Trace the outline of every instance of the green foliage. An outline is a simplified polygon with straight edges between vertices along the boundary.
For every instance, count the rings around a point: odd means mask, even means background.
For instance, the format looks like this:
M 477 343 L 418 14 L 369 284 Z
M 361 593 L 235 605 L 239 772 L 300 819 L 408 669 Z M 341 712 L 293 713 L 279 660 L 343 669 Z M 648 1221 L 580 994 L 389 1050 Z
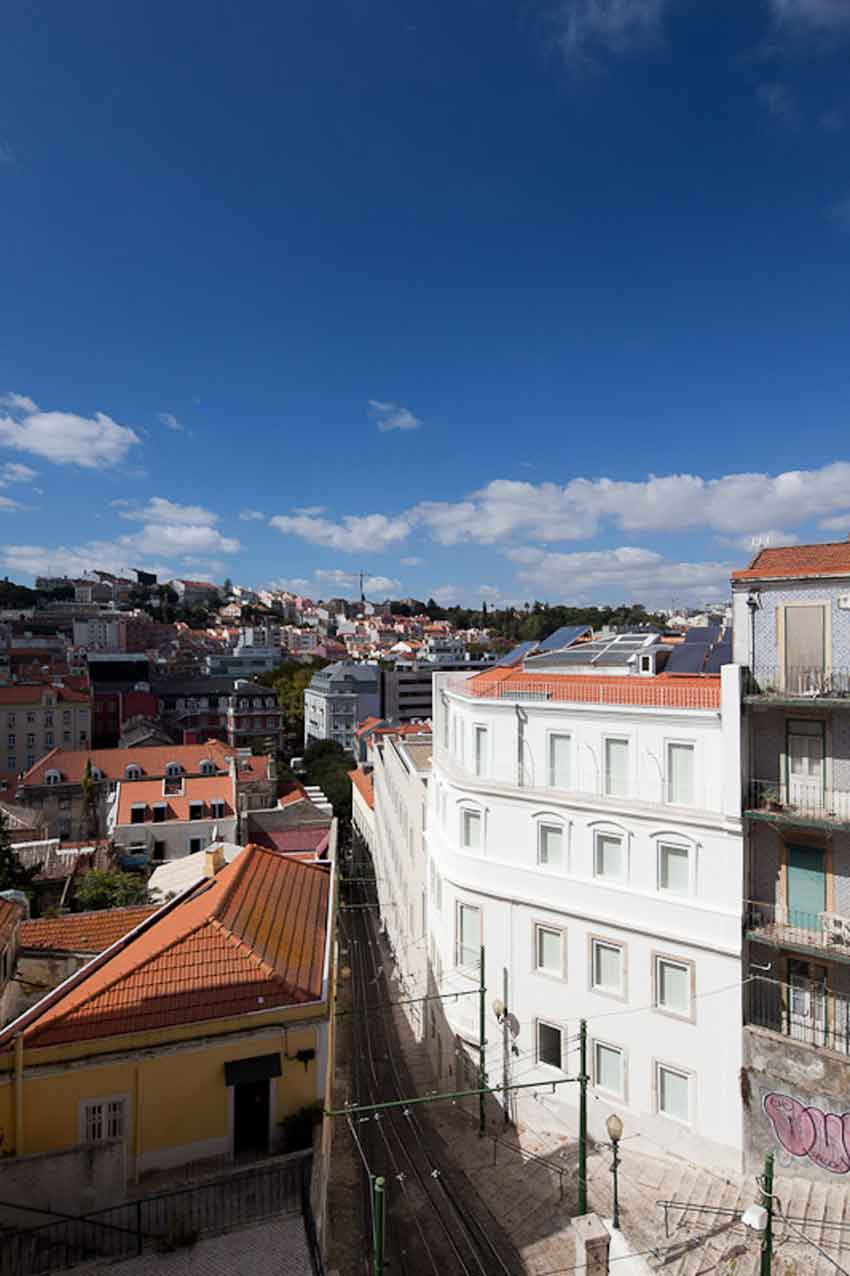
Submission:
M 82 911 L 98 910 L 146 903 L 148 898 L 146 880 L 137 874 L 111 870 L 91 869 L 80 877 L 76 888 L 75 901 Z
M 563 605 L 551 605 L 537 601 L 522 608 L 509 607 L 497 610 L 472 610 L 455 606 L 443 608 L 430 599 L 425 609 L 431 620 L 448 620 L 457 628 L 487 628 L 494 637 L 511 644 L 525 640 L 542 640 L 562 626 L 587 624 L 596 629 L 606 626 L 622 629 L 634 629 L 646 626 L 663 629 L 666 623 L 665 617 L 646 611 L 641 604 L 622 604 L 616 607 L 579 607 Z
M 305 750 L 303 755 L 307 783 L 318 785 L 330 802 L 342 828 L 347 829 L 350 822 L 352 805 L 351 784 L 347 774 L 354 768 L 354 759 L 336 741 L 313 741 Z
M 279 704 L 284 712 L 284 730 L 299 740 L 303 738 L 304 728 L 304 692 L 316 671 L 326 666 L 329 662 L 322 659 L 317 659 L 308 664 L 297 661 L 286 661 L 272 670 L 259 676 L 257 681 L 275 690 Z
M 6 820 L 5 816 L 0 815 L 0 890 L 19 890 L 28 891 L 34 879 L 40 870 L 41 864 L 28 868 L 23 867 L 18 860 L 10 841 Z

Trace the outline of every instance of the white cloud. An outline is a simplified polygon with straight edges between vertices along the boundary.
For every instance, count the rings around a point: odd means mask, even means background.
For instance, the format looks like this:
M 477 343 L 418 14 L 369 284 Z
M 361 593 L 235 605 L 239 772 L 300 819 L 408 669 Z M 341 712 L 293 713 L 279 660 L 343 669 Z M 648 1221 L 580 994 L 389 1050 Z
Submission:
M 136 507 L 125 501 L 120 502 L 123 508 L 120 516 L 125 519 L 143 522 L 211 526 L 219 521 L 219 515 L 201 506 L 182 505 L 160 497 L 151 497 L 146 506 Z M 115 508 L 119 506 L 119 502 L 111 502 Z
M 360 584 L 359 574 L 350 572 L 343 569 L 317 569 L 314 573 L 315 582 L 325 585 L 331 585 L 337 588 L 352 590 L 359 593 Z M 366 594 L 388 594 L 400 587 L 400 580 L 382 575 L 364 575 L 363 588 Z
M 400 558 L 401 565 L 411 567 L 423 565 L 424 561 L 421 557 L 415 556 L 408 556 Z
M 411 410 L 397 403 L 370 399 L 368 403 L 369 415 L 377 421 L 379 431 L 386 432 L 395 430 L 406 431 L 415 430 L 421 426 L 422 421 L 414 415 Z
M 29 483 L 37 477 L 37 472 L 25 464 L 9 462 L 0 467 L 0 486 L 5 486 L 14 483 Z
M 244 509 L 239 513 L 239 518 L 243 521 L 265 521 L 266 516 L 263 512 L 253 509 Z
M 184 424 L 173 414 L 168 412 L 161 412 L 157 414 L 157 419 L 162 425 L 175 432 L 183 432 L 186 428 Z
M 297 516 L 303 516 L 312 517 L 321 515 L 325 513 L 327 508 L 325 505 L 313 505 L 309 506 L 297 507 L 293 508 L 292 513 Z
M 819 527 L 825 531 L 836 532 L 845 532 L 850 531 L 850 513 L 845 513 L 822 519 L 819 523 Z
M 145 525 L 138 533 L 119 538 L 119 545 L 136 548 L 137 553 L 147 555 L 183 555 L 234 554 L 241 548 L 238 539 L 225 537 L 213 527 L 203 525 L 162 523 Z
M 56 464 L 72 464 L 91 469 L 103 469 L 117 465 L 125 460 L 131 448 L 141 441 L 133 430 L 116 422 L 108 415 L 98 412 L 91 418 L 64 411 L 43 411 L 26 395 L 8 394 L 0 397 L 0 445 L 41 456 Z
M 624 546 L 613 549 L 571 553 L 556 553 L 533 547 L 507 551 L 507 557 L 519 565 L 518 580 L 547 597 L 557 596 L 576 603 L 638 601 L 650 606 L 703 600 L 707 594 L 725 596 L 728 591 L 730 571 L 738 564 L 718 562 L 678 562 L 667 559 L 660 553 L 637 547 Z
M 850 29 L 850 6 L 846 0 L 770 0 L 773 14 L 778 25 L 786 27 L 808 28 L 816 32 L 834 33 Z
M 311 543 L 346 552 L 383 551 L 390 545 L 406 538 L 410 531 L 408 518 L 377 513 L 361 516 L 346 515 L 337 523 L 323 518 L 306 515 L 280 515 L 269 519 L 270 525 L 285 534 L 295 535 Z
M 25 510 L 27 507 L 19 502 L 4 496 L 0 496 L 0 511 L 12 512 L 12 511 Z
M 16 579 L 41 575 L 67 575 L 77 577 L 96 569 L 107 570 L 126 575 L 136 566 L 141 565 L 136 557 L 123 546 L 110 542 L 93 541 L 75 547 L 8 544 L 0 547 L 0 563 L 5 571 Z M 170 566 L 147 561 L 144 566 L 166 579 L 175 574 Z
M 777 529 L 772 529 L 735 537 L 717 537 L 718 541 L 721 545 L 741 550 L 751 555 L 761 549 L 769 546 L 774 547 L 800 544 L 800 538 L 796 534 Z
M 448 546 L 468 539 L 489 545 L 519 535 L 544 542 L 592 538 L 606 520 L 625 531 L 676 530 L 703 528 L 732 535 L 760 531 L 767 526 L 795 526 L 826 513 L 850 508 L 850 463 L 839 461 L 812 471 L 791 471 L 773 476 L 760 473 L 734 474 L 711 480 L 694 475 L 651 476 L 643 481 L 628 481 L 573 479 L 563 487 L 553 483 L 534 484 L 511 480 L 495 480 L 461 502 L 425 502 L 406 515 L 411 522 L 423 522 L 437 541 Z
M 555 27 L 555 39 L 566 60 L 572 64 L 592 64 L 600 54 L 627 55 L 651 45 L 658 40 L 667 0 L 562 0 L 550 15 Z

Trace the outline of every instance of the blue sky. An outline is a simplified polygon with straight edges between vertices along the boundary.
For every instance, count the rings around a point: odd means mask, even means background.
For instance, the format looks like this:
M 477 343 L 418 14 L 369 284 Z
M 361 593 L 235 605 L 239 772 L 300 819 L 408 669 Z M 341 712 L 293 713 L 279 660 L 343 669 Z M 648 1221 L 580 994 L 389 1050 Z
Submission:
M 127 566 L 255 584 L 287 581 L 316 596 L 348 592 L 362 567 L 372 591 L 472 602 L 508 600 L 694 602 L 723 596 L 729 570 L 747 560 L 754 540 L 838 539 L 850 532 L 848 301 L 850 289 L 850 0 L 352 0 L 243 4 L 86 1 L 83 5 L 15 5 L 4 15 L 0 59 L 0 571 L 25 582 L 38 573 Z

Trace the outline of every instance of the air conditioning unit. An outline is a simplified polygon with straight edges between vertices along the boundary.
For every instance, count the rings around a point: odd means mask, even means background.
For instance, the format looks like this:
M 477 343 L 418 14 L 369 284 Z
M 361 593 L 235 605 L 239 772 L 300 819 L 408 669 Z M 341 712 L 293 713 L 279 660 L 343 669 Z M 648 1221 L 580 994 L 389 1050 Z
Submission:
M 850 946 L 850 918 L 835 914 L 826 912 L 821 915 L 824 931 L 828 941 L 832 943 Z

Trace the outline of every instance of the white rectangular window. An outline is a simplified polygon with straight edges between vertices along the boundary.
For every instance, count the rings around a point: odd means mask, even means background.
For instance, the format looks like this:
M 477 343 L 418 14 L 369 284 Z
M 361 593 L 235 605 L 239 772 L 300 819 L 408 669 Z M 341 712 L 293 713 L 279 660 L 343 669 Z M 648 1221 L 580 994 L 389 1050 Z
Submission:
M 463 847 L 469 849 L 480 849 L 482 844 L 481 830 L 482 818 L 480 811 L 463 810 L 461 814 L 461 839 Z
M 540 824 L 538 831 L 538 862 L 542 865 L 550 867 L 561 867 L 563 863 L 563 827 L 556 825 Z
M 542 973 L 563 977 L 564 932 L 559 929 L 538 925 L 535 928 L 535 968 Z
M 624 1056 L 621 1048 L 602 1042 L 594 1042 L 594 1070 L 596 1087 L 620 1098 L 624 1097 Z
M 658 850 L 658 882 L 659 890 L 686 897 L 691 891 L 690 870 L 690 853 L 687 847 L 665 844 L 660 844 Z
M 686 1072 L 658 1063 L 656 1070 L 657 1100 L 659 1112 L 678 1121 L 686 1123 L 690 1121 L 690 1077 Z
M 671 804 L 682 805 L 694 805 L 694 748 L 692 744 L 670 743 L 667 747 L 667 799 Z
M 83 1138 L 86 1143 L 93 1143 L 116 1138 L 123 1138 L 125 1131 L 125 1100 L 120 1098 L 86 1102 L 83 1106 Z
M 691 1003 L 691 966 L 687 963 L 681 963 L 667 958 L 657 957 L 655 964 L 656 1003 L 658 1007 L 683 1016 L 689 1015 Z
M 571 774 L 572 740 L 570 735 L 562 734 L 553 734 L 549 736 L 548 781 L 549 787 L 565 789 L 570 788 Z
M 623 841 L 621 837 L 615 835 L 598 833 L 595 838 L 594 851 L 594 872 L 596 876 L 621 880 L 625 875 L 625 859 Z
M 477 907 L 459 903 L 457 907 L 457 931 L 456 960 L 458 965 L 467 969 L 477 969 L 480 965 L 481 933 L 481 914 Z
M 605 763 L 604 790 L 606 795 L 618 797 L 626 796 L 628 792 L 628 756 L 629 752 L 628 739 L 608 738 L 605 742 L 604 753 Z
M 473 729 L 474 737 L 474 764 L 476 777 L 485 777 L 488 773 L 488 732 L 486 727 L 476 725 Z
M 562 1032 L 560 1028 L 542 1021 L 537 1021 L 537 1061 L 541 1064 L 560 1069 L 562 1065 Z
M 624 971 L 623 950 L 620 946 L 592 939 L 592 987 L 597 990 L 617 995 L 623 995 Z

